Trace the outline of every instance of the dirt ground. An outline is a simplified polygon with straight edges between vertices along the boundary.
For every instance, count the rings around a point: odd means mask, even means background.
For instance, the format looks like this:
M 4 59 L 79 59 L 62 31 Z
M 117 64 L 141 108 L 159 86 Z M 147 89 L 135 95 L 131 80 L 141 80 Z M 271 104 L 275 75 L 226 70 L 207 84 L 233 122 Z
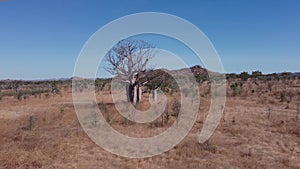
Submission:
M 25 100 L 20 101 L 12 97 L 7 97 L 0 99 L 0 168 L 65 168 L 122 168 L 126 169 L 137 168 L 161 169 L 170 168 L 300 168 L 300 118 L 297 120 L 297 106 L 293 101 L 288 104 L 277 100 L 264 102 L 260 97 L 227 97 L 224 118 L 214 134 L 206 144 L 200 144 L 198 141 L 204 118 L 209 106 L 210 98 L 201 97 L 201 110 L 197 120 L 187 137 L 171 150 L 160 155 L 143 159 L 132 159 L 116 156 L 102 149 L 89 139 L 80 126 L 72 102 L 72 95 L 69 88 L 58 95 L 47 98 L 43 96 L 40 98 L 31 96 Z M 127 123 L 117 113 L 111 105 L 106 107 L 110 115 L 110 121 L 112 126 L 121 132 L 129 135 L 140 136 L 144 133 L 153 134 L 159 133 L 168 128 L 170 124 L 162 125 L 159 119 L 152 124 L 144 125 L 138 125 Z M 98 94 L 99 103 L 107 104 L 111 102 L 107 92 L 102 92 Z M 169 123 L 175 122 L 171 120 Z

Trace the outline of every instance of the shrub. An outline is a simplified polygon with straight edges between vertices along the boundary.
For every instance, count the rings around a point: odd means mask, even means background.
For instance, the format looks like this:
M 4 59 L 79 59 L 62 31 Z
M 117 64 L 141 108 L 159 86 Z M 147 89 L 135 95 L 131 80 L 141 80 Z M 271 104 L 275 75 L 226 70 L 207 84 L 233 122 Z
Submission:
M 29 118 L 29 124 L 28 129 L 31 130 L 34 128 L 35 120 L 34 116 L 31 115 Z
M 262 76 L 262 72 L 257 70 L 258 71 L 253 71 L 252 73 L 252 77 L 255 78 L 259 77 L 257 76 Z
M 233 96 L 237 96 L 239 92 L 238 88 L 238 84 L 236 83 L 232 84 L 230 87 L 233 91 L 232 97 Z
M 176 118 L 178 121 L 179 119 L 179 115 L 181 106 L 180 101 L 179 103 L 177 99 L 175 99 L 172 106 L 173 114 Z
M 163 126 L 165 122 L 167 124 L 170 118 L 170 115 L 168 111 L 165 111 L 162 116 L 162 121 L 161 125 Z
M 50 98 L 50 94 L 48 93 L 46 93 L 44 94 L 45 98 Z
M 247 73 L 249 72 L 243 72 L 239 75 L 240 77 L 243 81 L 245 81 L 251 76 Z
M 231 74 L 226 74 L 226 78 L 227 80 L 231 79 L 235 79 L 239 76 L 238 75 L 234 73 L 229 73 Z
M 22 99 L 23 93 L 20 91 L 17 93 L 17 98 L 20 102 Z
M 283 93 L 282 91 L 280 94 L 280 102 L 284 102 L 286 100 L 285 95 L 284 91 Z
M 54 81 L 52 82 L 51 83 L 51 87 L 50 92 L 53 94 L 60 94 L 60 91 L 58 87 L 57 88 L 57 83 L 58 82 Z
M 60 113 L 63 114 L 64 112 L 64 107 L 61 107 L 60 109 Z
M 170 119 L 170 115 L 168 111 L 166 111 L 165 114 L 166 123 L 168 123 L 169 119 Z
M 234 115 L 231 122 L 232 122 L 232 125 L 235 125 L 236 123 L 236 119 Z
M 108 110 L 105 104 L 101 102 L 101 103 L 98 104 L 99 107 L 101 111 L 105 116 L 107 122 L 110 123 L 111 123 L 111 118 L 109 112 L 108 114 Z
M 273 85 L 270 81 L 267 85 L 269 91 L 271 94 L 272 90 Z
M 206 141 L 205 142 L 201 144 L 202 149 L 206 151 L 213 152 L 211 153 L 216 153 L 216 147 L 212 146 L 209 142 L 208 140 Z

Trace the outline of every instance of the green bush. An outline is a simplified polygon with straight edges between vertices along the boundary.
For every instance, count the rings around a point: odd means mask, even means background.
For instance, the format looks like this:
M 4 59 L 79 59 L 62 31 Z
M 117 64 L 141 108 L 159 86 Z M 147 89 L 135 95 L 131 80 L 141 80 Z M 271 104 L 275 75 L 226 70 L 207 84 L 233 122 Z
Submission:
M 260 76 L 262 76 L 262 72 L 257 70 L 258 71 L 253 71 L 252 74 L 252 78 L 256 78 Z
M 244 81 L 245 81 L 251 76 L 247 73 L 249 72 L 243 72 L 238 76 Z

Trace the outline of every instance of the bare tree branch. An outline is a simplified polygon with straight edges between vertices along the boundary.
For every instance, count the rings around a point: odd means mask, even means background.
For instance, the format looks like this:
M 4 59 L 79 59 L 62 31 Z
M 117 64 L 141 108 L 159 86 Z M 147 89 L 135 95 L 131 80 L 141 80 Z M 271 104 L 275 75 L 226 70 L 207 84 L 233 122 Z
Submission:
M 106 54 L 105 59 L 108 63 L 109 65 L 104 69 L 108 72 L 113 75 L 116 75 L 116 77 L 125 82 L 127 82 L 131 84 L 134 84 L 136 80 L 135 77 L 140 72 L 145 70 L 148 62 L 154 57 L 154 47 L 150 44 L 144 41 L 140 40 L 122 40 Z

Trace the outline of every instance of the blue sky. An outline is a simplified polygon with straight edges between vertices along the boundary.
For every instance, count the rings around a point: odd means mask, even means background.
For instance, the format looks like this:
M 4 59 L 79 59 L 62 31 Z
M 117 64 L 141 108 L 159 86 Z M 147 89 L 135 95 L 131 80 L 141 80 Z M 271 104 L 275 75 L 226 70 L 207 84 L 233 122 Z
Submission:
M 204 32 L 212 42 L 219 54 L 224 66 L 225 72 L 235 72 L 260 70 L 266 73 L 288 71 L 299 72 L 300 54 L 300 1 L 295 0 L 251 1 L 228 0 L 224 1 L 219 0 L 213 1 L 181 1 L 171 0 L 167 1 L 153 0 L 111 0 L 107 1 L 65 0 L 9 0 L 0 2 L 0 79 L 39 79 L 71 77 L 78 54 L 85 43 L 93 33 L 106 24 L 122 16 L 140 12 L 161 12 L 173 14 L 183 18 L 194 24 Z

